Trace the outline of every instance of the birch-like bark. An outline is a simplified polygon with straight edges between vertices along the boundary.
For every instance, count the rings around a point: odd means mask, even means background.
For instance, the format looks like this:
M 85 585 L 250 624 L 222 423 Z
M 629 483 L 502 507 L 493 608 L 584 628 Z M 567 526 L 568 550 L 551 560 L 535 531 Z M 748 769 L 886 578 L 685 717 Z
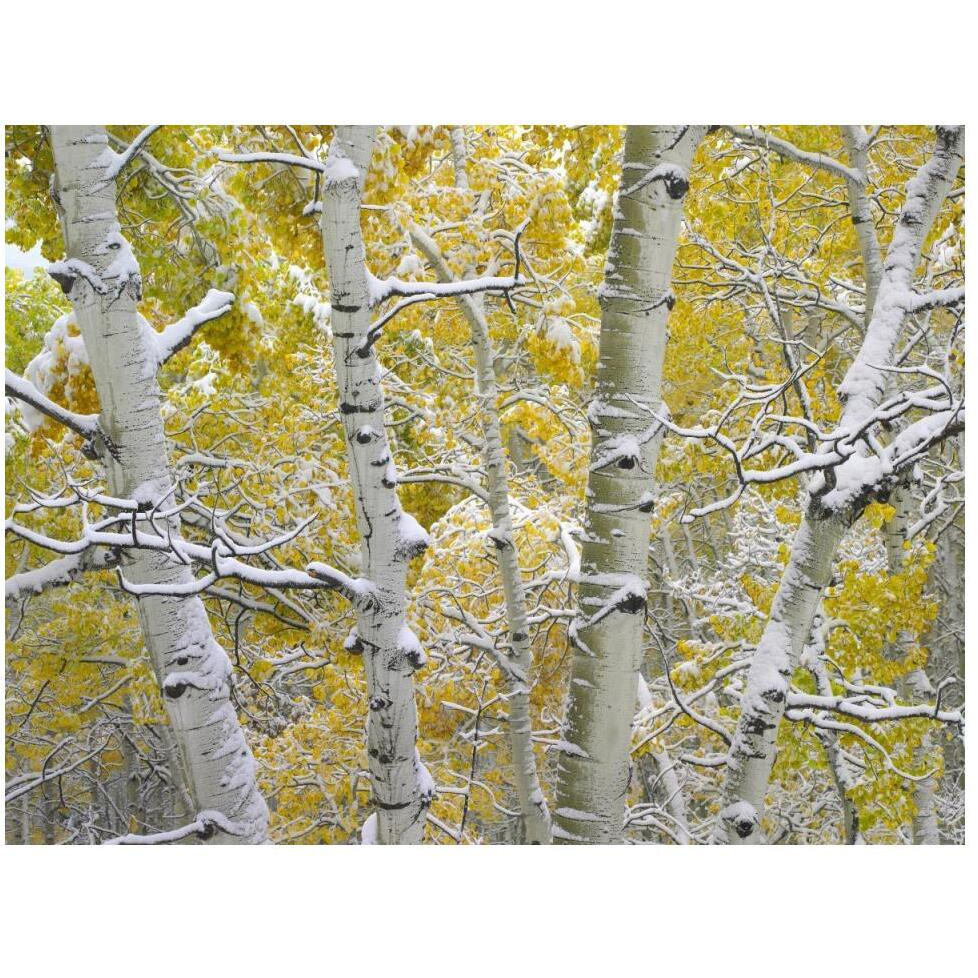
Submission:
M 450 138 L 452 149 L 454 180 L 455 188 L 462 190 L 469 190 L 469 183 L 467 170 L 468 154 L 464 127 L 456 126 L 450 128 Z
M 937 790 L 937 780 L 935 776 L 929 775 L 913 784 L 913 797 L 912 840 L 915 845 L 940 845 L 940 837 L 936 798 Z M 895 575 L 903 572 L 904 546 L 910 521 L 910 500 L 908 487 L 900 485 L 891 493 L 890 502 L 896 512 L 885 527 L 885 539 L 889 574 Z M 916 668 L 899 683 L 903 693 L 914 700 L 932 696 L 934 691 L 926 671 L 922 668 Z M 925 734 L 922 744 L 913 752 L 916 766 L 926 765 L 932 753 L 933 738 Z M 895 654 L 900 654 L 902 644 L 908 637 L 902 634 Z
M 850 203 L 851 218 L 856 230 L 863 261 L 864 272 L 866 320 L 868 326 L 872 316 L 882 274 L 882 262 L 879 244 L 873 221 L 866 189 L 868 182 L 867 149 L 867 133 L 862 125 L 841 127 L 851 167 L 863 174 L 863 182 L 847 180 Z M 914 801 L 915 815 L 912 825 L 913 837 L 915 844 L 935 844 L 939 842 L 936 809 L 936 780 L 929 777 L 914 785 Z M 908 523 L 907 493 L 904 487 L 897 487 L 891 499 L 896 511 L 887 528 L 885 538 L 890 574 L 900 573 L 902 568 L 903 544 L 906 539 Z M 930 686 L 922 669 L 908 677 L 908 687 L 919 692 L 926 692 Z M 919 752 L 919 757 L 926 757 L 926 748 Z
M 850 217 L 855 229 L 862 258 L 865 290 L 865 321 L 867 328 L 872 318 L 880 282 L 883 274 L 882 258 L 866 188 L 868 184 L 868 167 L 867 163 L 868 135 L 862 125 L 841 127 L 849 159 L 850 167 L 862 176 L 862 181 L 846 178 L 850 207 Z
M 835 553 L 847 527 L 860 515 L 862 503 L 857 500 L 829 509 L 824 504 L 826 487 L 822 477 L 812 480 L 805 515 L 798 530 L 761 639 L 754 655 L 742 701 L 742 710 L 728 756 L 724 795 L 717 836 L 731 843 L 755 843 L 762 840 L 760 828 L 766 790 L 775 757 L 775 742 L 790 682 L 802 649 L 809 637 L 822 592 L 830 580 Z M 964 139 L 962 127 L 939 128 L 934 155 L 907 184 L 907 194 L 887 255 L 872 318 L 861 348 L 838 390 L 844 403 L 838 427 L 842 429 L 856 428 L 870 418 L 887 390 L 887 367 L 892 364 L 908 307 L 912 305 L 912 287 L 923 244 L 963 161 Z
M 850 794 L 855 786 L 845 763 L 835 730 L 819 730 L 815 733 L 825 748 L 830 772 L 839 797 L 842 814 L 843 838 L 846 845 L 854 845 L 861 842 L 860 817 L 859 812 Z M 816 626 L 812 646 L 808 652 L 809 658 L 808 667 L 815 681 L 817 693 L 821 696 L 832 697 L 833 690 L 823 656 L 825 648 L 825 637 L 819 634 L 822 630 Z
M 862 178 L 846 177 L 851 220 L 855 229 L 862 259 L 865 294 L 864 301 L 864 321 L 867 327 L 871 321 L 882 274 L 882 258 L 866 190 L 868 183 L 867 153 L 868 136 L 863 126 L 842 126 L 842 133 L 849 159 L 850 168 Z M 839 796 L 842 811 L 843 835 L 846 845 L 854 845 L 860 841 L 860 816 L 850 793 L 853 786 L 843 763 L 836 731 L 824 730 L 817 733 L 825 748 L 830 771 Z M 813 641 L 809 665 L 820 695 L 832 695 L 831 683 L 825 665 L 820 655 L 824 648 L 824 642 Z
M 531 683 L 532 649 L 523 581 L 513 534 L 508 484 L 497 401 L 498 394 L 489 329 L 481 303 L 471 296 L 461 296 L 458 300 L 469 326 L 476 369 L 477 395 L 483 438 L 483 462 L 486 474 L 486 487 L 493 528 L 490 538 L 496 550 L 513 650 L 506 662 L 506 677 L 509 687 L 507 698 L 510 740 L 517 792 L 528 843 L 547 844 L 551 841 L 551 826 L 548 808 L 539 780 L 532 742 L 532 724 L 529 695 Z M 453 277 L 436 243 L 421 230 L 411 229 L 412 240 L 431 265 L 440 281 L 449 283 Z
M 114 451 L 102 451 L 110 494 L 150 505 L 166 498 L 172 490 L 160 403 L 153 332 L 138 315 L 139 267 L 118 223 L 112 152 L 103 126 L 54 126 L 49 130 L 56 175 L 55 193 L 64 232 L 68 260 L 51 268 L 71 301 L 87 351 L 101 406 L 99 423 Z M 160 685 L 178 752 L 179 779 L 208 827 L 199 837 L 212 843 L 263 843 L 266 839 L 268 812 L 256 784 L 255 765 L 230 700 L 230 661 L 214 638 L 204 606 L 200 598 L 147 595 L 138 598 L 140 622 L 153 669 Z M 191 569 L 161 553 L 132 549 L 122 558 L 124 576 L 132 583 L 176 588 L 193 584 Z M 169 532 L 178 536 L 179 526 L 172 525 Z
M 579 615 L 571 630 L 574 653 L 564 735 L 559 745 L 557 798 L 553 841 L 567 843 L 614 843 L 620 841 L 629 775 L 629 747 L 643 643 L 654 472 L 660 437 L 652 414 L 659 411 L 667 316 L 674 302 L 670 284 L 691 160 L 706 127 L 678 126 L 631 126 L 626 132 L 622 177 L 601 297 L 602 315 L 597 385 L 590 411 L 592 443 L 578 603 Z
M 672 835 L 678 845 L 689 845 L 692 837 L 689 827 L 685 803 L 676 769 L 676 762 L 672 760 L 666 748 L 659 748 L 638 759 L 636 765 L 644 779 L 648 799 L 651 803 L 654 797 L 658 798 L 665 811 L 671 817 L 675 831 Z M 639 670 L 637 692 L 638 711 L 636 717 L 652 704 L 652 694 L 643 674 Z M 656 773 L 654 785 L 643 766 L 643 762 L 650 762 Z
M 402 511 L 397 491 L 397 476 L 385 427 L 385 403 L 379 364 L 367 339 L 371 327 L 370 292 L 360 220 L 361 199 L 373 145 L 375 127 L 339 126 L 331 143 L 323 183 L 322 235 L 331 288 L 331 322 L 340 407 L 361 544 L 362 576 L 373 583 L 373 594 L 357 602 L 357 644 L 362 650 L 368 694 L 367 745 L 376 816 L 369 833 L 378 844 L 420 844 L 434 787 L 417 751 L 417 723 L 413 674 L 425 661 L 419 642 L 405 623 L 407 570 L 410 559 L 424 551 L 428 538 L 412 517 Z

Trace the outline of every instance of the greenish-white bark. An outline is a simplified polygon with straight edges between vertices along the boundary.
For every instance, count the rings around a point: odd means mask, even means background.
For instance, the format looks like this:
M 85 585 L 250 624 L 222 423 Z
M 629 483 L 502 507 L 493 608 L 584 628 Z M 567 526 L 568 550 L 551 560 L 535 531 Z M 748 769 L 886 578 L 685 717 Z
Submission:
M 361 545 L 362 575 L 372 586 L 357 601 L 357 645 L 362 651 L 368 694 L 367 746 L 375 810 L 364 836 L 380 844 L 420 844 L 434 787 L 417 751 L 417 721 L 413 674 L 425 661 L 419 642 L 406 624 L 406 575 L 410 559 L 424 551 L 428 536 L 402 508 L 397 491 L 397 475 L 385 426 L 385 402 L 380 367 L 370 341 L 371 295 L 360 221 L 361 198 L 373 147 L 374 126 L 339 126 L 331 143 L 323 183 L 322 237 L 330 279 L 334 360 L 349 468 Z
M 623 168 L 601 297 L 602 314 L 597 385 L 589 413 L 592 440 L 578 597 L 579 615 L 571 631 L 574 653 L 564 733 L 559 745 L 557 803 L 554 815 L 554 841 L 568 843 L 612 843 L 620 841 L 629 775 L 629 745 L 642 650 L 647 587 L 651 513 L 654 503 L 654 470 L 659 446 L 659 426 L 653 415 L 661 410 L 661 381 L 666 341 L 667 316 L 673 304 L 671 279 L 692 155 L 706 128 L 687 126 L 630 126 L 626 134 Z
M 104 126 L 54 126 L 49 130 L 56 178 L 54 191 L 66 243 L 66 259 L 51 270 L 70 299 L 85 345 L 100 402 L 99 425 L 113 448 L 108 452 L 103 439 L 101 455 L 111 495 L 151 506 L 172 493 L 156 372 L 158 361 L 153 332 L 138 315 L 139 269 L 129 245 L 122 235 L 117 215 L 115 173 L 117 156 L 110 150 Z M 230 661 L 213 635 L 201 598 L 145 593 L 138 598 L 139 619 L 153 668 L 161 688 L 178 753 L 175 776 L 191 797 L 201 829 L 198 836 L 212 843 L 260 843 L 266 840 L 268 811 L 256 784 L 255 765 L 230 699 Z M 174 590 L 193 586 L 191 569 L 166 554 L 132 548 L 122 559 L 123 574 L 130 583 Z M 174 520 L 168 531 L 178 537 L 179 529 Z
M 460 296 L 458 300 L 469 326 L 475 362 L 480 421 L 483 437 L 482 451 L 488 501 L 493 528 L 490 538 L 495 548 L 504 597 L 512 650 L 503 663 L 508 686 L 507 700 L 510 744 L 513 757 L 516 787 L 527 839 L 532 844 L 548 844 L 551 839 L 550 815 L 538 776 L 532 741 L 532 725 L 529 696 L 531 683 L 532 649 L 525 594 L 513 532 L 508 483 L 497 401 L 498 394 L 489 329 L 481 302 L 471 296 Z M 437 245 L 431 237 L 416 228 L 411 231 L 412 240 L 431 265 L 440 281 L 449 282 L 454 279 Z
M 830 580 L 834 557 L 846 528 L 860 516 L 867 500 L 861 492 L 855 498 L 831 491 L 823 476 L 810 483 L 809 500 L 748 675 L 739 721 L 728 755 L 724 793 L 716 837 L 731 843 L 756 843 L 762 840 L 761 824 L 766 790 L 775 758 L 775 744 L 791 680 L 803 647 L 808 642 L 822 592 Z M 912 287 L 923 244 L 963 161 L 964 135 L 961 127 L 939 128 L 933 156 L 907 184 L 907 194 L 885 261 L 873 313 L 862 346 L 839 389 L 843 405 L 838 429 L 852 431 L 869 424 L 887 389 L 888 367 L 892 364 L 912 293 Z

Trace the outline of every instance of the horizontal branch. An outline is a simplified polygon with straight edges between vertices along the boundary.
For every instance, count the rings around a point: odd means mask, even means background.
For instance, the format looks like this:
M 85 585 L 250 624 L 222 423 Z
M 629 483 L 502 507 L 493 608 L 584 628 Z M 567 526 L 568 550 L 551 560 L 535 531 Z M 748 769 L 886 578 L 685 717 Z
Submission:
M 85 526 L 82 538 L 72 541 L 58 540 L 6 519 L 5 531 L 45 549 L 65 555 L 78 555 L 96 547 L 108 548 L 120 552 L 131 550 L 150 550 L 170 554 L 174 561 L 184 565 L 191 563 L 207 567 L 210 572 L 203 579 L 192 584 L 163 585 L 137 584 L 121 581 L 123 588 L 132 594 L 187 596 L 205 591 L 222 578 L 233 578 L 270 590 L 288 589 L 335 590 L 356 606 L 376 600 L 376 588 L 366 579 L 354 579 L 324 564 L 312 563 L 308 572 L 291 569 L 258 568 L 239 560 L 231 543 L 226 539 L 215 540 L 210 546 L 189 542 L 176 535 L 166 537 L 138 529 L 139 524 L 149 525 L 146 513 L 124 518 L 131 527 L 127 532 L 110 532 L 98 527 L 119 522 L 123 518 L 113 518 L 101 524 Z M 242 548 L 241 555 L 249 555 L 266 550 L 278 540 L 259 548 Z
M 943 723 L 960 724 L 964 721 L 959 711 L 941 711 L 938 705 L 930 705 L 906 706 L 896 705 L 881 707 L 855 702 L 843 696 L 823 696 L 789 692 L 786 701 L 786 708 L 789 713 L 812 709 L 834 712 L 865 722 L 884 722 L 923 717 L 933 719 Z
M 86 572 L 111 569 L 117 562 L 109 552 L 95 551 L 88 551 L 82 554 L 69 555 L 52 561 L 36 569 L 11 575 L 5 581 L 5 600 L 16 600 L 28 594 L 38 594 L 52 587 L 64 586 L 73 582 Z
M 210 838 L 217 829 L 233 836 L 241 834 L 236 824 L 228 819 L 223 813 L 214 810 L 200 812 L 193 822 L 170 831 L 144 835 L 130 834 L 106 840 L 102 845 L 147 845 L 170 844 L 194 835 L 203 840 Z
M 523 276 L 500 277 L 487 277 L 462 280 L 455 282 L 409 282 L 393 278 L 379 279 L 368 272 L 368 285 L 371 307 L 375 307 L 392 296 L 410 297 L 427 296 L 431 298 L 453 297 L 495 291 L 504 293 L 526 284 L 526 280 Z
M 317 160 L 292 154 L 268 152 L 232 153 L 217 149 L 214 154 L 223 162 L 238 164 L 259 163 L 275 163 L 303 168 L 322 173 L 326 173 L 326 165 Z
M 740 140 L 762 148 L 768 149 L 785 158 L 833 173 L 860 186 L 864 186 L 866 182 L 864 174 L 823 153 L 806 151 L 785 140 L 760 129 L 756 129 L 752 126 L 744 128 L 725 124 L 723 128 Z
M 952 307 L 965 303 L 965 287 L 937 290 L 923 294 L 912 294 L 907 297 L 906 307 L 907 313 L 917 313 L 941 307 Z

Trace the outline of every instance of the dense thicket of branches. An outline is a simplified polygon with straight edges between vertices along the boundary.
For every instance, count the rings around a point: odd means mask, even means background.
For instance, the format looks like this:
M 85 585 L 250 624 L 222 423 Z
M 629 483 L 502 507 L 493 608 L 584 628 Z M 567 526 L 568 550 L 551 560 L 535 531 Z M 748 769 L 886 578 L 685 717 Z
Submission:
M 962 843 L 964 830 L 964 128 L 956 126 L 118 127 L 7 127 L 7 241 L 38 258 L 33 272 L 6 270 L 6 839 L 14 843 Z

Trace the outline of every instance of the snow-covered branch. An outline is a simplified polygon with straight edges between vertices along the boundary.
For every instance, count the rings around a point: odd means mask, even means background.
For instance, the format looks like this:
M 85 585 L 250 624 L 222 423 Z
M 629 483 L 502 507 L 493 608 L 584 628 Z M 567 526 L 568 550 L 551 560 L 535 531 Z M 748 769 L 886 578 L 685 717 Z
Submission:
M 63 425 L 90 442 L 94 439 L 99 432 L 98 419 L 97 415 L 81 415 L 62 407 L 49 399 L 30 382 L 5 368 L 5 394 L 23 401 L 53 420 Z
M 843 163 L 826 154 L 804 150 L 790 142 L 754 126 L 743 127 L 724 125 L 724 129 L 743 142 L 770 150 L 785 158 L 833 173 L 859 185 L 865 185 L 866 179 L 862 172 Z
M 187 311 L 178 321 L 167 326 L 162 332 L 153 334 L 154 345 L 157 363 L 162 366 L 176 353 L 187 345 L 197 331 L 205 324 L 224 315 L 232 308 L 234 297 L 232 293 L 214 289 L 210 289 L 202 301 Z
M 326 173 L 326 165 L 317 160 L 304 156 L 298 156 L 293 154 L 270 152 L 233 153 L 221 150 L 217 150 L 214 155 L 223 162 L 239 164 L 262 163 L 275 163 L 307 169 L 321 173 Z
M 103 450 L 117 460 L 119 453 L 118 448 L 102 428 L 98 415 L 83 415 L 65 408 L 51 400 L 29 381 L 5 368 L 5 395 L 21 401 L 29 407 L 71 430 L 83 438 L 83 453 L 89 457 L 96 458 Z
M 5 580 L 5 600 L 17 600 L 28 594 L 38 594 L 49 588 L 69 584 L 86 572 L 111 569 L 117 565 L 117 560 L 111 551 L 87 551 L 80 554 L 75 554 L 56 559 L 36 569 L 13 574 Z
M 143 835 L 137 834 L 128 834 L 106 840 L 102 845 L 148 845 L 171 844 L 194 835 L 202 840 L 206 840 L 219 830 L 233 836 L 240 834 L 240 829 L 220 811 L 203 811 L 190 823 L 179 828 L 163 832 Z
M 152 125 L 144 128 L 121 153 L 113 153 L 113 159 L 103 172 L 103 180 L 108 181 L 113 180 L 122 170 L 140 151 L 151 136 L 163 126 L 157 125 Z
M 147 532 L 139 527 L 155 525 L 151 513 L 142 512 L 107 519 L 99 523 L 86 525 L 80 538 L 70 541 L 58 540 L 7 519 L 4 531 L 45 549 L 68 556 L 80 556 L 91 548 L 101 547 L 115 551 L 146 550 L 169 554 L 175 562 L 206 567 L 210 571 L 203 579 L 174 585 L 132 584 L 120 577 L 120 585 L 129 593 L 140 596 L 153 595 L 188 596 L 206 591 L 211 585 L 224 578 L 232 578 L 270 590 L 284 589 L 335 590 L 355 605 L 376 600 L 375 590 L 369 581 L 351 578 L 342 572 L 321 563 L 311 563 L 306 571 L 257 567 L 238 558 L 258 554 L 293 537 L 295 533 L 257 548 L 240 547 L 224 536 L 208 546 L 187 541 L 172 533 Z M 126 532 L 112 532 L 110 526 L 127 525 Z
M 394 278 L 379 279 L 368 273 L 369 304 L 373 308 L 392 296 L 436 298 L 455 297 L 488 292 L 497 292 L 504 294 L 527 283 L 523 276 L 497 277 L 491 276 L 448 282 L 417 282 L 405 281 Z

